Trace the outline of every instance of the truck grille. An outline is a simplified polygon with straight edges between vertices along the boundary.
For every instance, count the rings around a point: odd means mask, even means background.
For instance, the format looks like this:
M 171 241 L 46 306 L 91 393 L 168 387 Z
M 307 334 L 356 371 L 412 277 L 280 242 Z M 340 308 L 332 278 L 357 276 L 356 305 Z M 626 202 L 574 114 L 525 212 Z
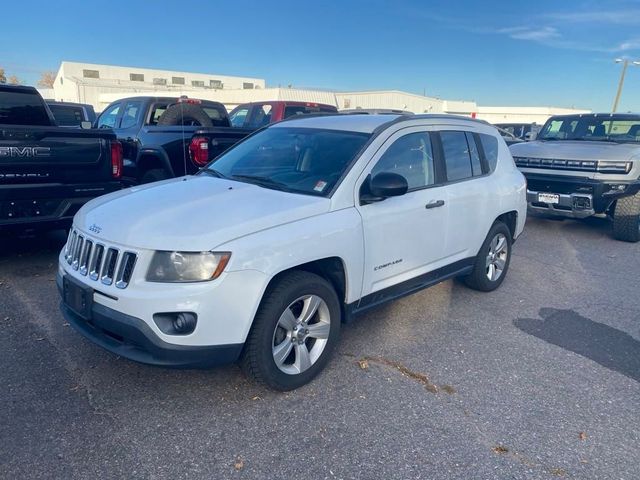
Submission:
M 114 285 L 118 288 L 123 289 L 127 287 L 133 274 L 137 258 L 137 253 L 129 251 L 121 251 L 115 247 L 111 247 L 88 238 L 83 234 L 72 228 L 65 249 L 65 260 L 74 270 L 94 281 L 98 281 L 105 285 Z

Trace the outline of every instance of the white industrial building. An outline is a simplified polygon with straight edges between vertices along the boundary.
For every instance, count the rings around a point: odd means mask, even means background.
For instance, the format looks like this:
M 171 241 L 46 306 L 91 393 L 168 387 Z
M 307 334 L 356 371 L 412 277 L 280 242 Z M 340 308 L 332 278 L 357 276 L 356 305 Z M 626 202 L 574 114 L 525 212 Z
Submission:
M 301 101 L 335 105 L 339 110 L 362 109 L 396 109 L 419 113 L 448 113 L 470 116 L 494 123 L 522 122 L 543 124 L 550 116 L 557 114 L 590 112 L 589 110 L 549 107 L 502 107 L 480 106 L 474 101 L 448 100 L 394 90 L 343 92 L 289 88 L 266 88 L 265 80 L 257 78 L 184 72 L 71 62 L 65 61 L 61 64 L 52 89 L 41 89 L 42 96 L 56 100 L 91 104 L 98 113 L 112 102 L 125 97 L 152 95 L 157 96 L 175 96 L 186 95 L 190 97 L 222 102 L 229 110 L 242 103 L 262 101 Z
M 53 87 L 55 100 L 92 104 L 97 111 L 101 111 L 105 105 L 100 96 L 106 93 L 120 95 L 120 98 L 150 92 L 160 96 L 166 92 L 182 92 L 195 97 L 199 94 L 210 90 L 245 89 L 260 89 L 265 87 L 265 80 L 251 77 L 243 77 L 140 68 L 70 62 L 64 61 L 60 66 Z

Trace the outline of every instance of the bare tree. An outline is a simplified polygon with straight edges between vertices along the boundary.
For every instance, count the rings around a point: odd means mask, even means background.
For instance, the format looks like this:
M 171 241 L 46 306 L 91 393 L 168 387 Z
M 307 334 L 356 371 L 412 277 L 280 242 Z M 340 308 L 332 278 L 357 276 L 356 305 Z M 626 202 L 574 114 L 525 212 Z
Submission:
M 6 77 L 4 68 L 0 68 L 0 84 L 3 84 L 7 82 L 7 78 Z
M 38 82 L 38 87 L 45 88 L 53 88 L 55 79 L 56 77 L 56 73 L 52 71 L 45 71 L 43 72 L 42 72 L 40 80 Z
M 7 82 L 12 85 L 18 85 L 22 84 L 22 80 L 21 80 L 15 75 L 11 75 L 10 77 L 9 75 Z

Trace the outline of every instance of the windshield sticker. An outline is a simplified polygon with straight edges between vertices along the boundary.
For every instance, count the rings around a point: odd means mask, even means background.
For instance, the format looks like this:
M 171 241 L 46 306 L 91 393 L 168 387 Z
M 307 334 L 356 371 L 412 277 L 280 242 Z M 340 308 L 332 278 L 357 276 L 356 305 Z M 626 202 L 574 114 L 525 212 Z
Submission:
M 326 186 L 327 184 L 327 182 L 320 180 L 315 184 L 314 191 L 318 192 L 322 192 Z

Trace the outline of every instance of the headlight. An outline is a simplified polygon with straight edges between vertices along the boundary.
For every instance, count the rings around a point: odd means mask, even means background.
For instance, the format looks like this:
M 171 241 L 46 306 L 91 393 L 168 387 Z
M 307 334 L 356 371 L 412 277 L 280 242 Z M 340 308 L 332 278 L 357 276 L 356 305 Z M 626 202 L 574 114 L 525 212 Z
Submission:
M 153 257 L 146 277 L 147 281 L 154 282 L 199 282 L 212 280 L 218 277 L 222 272 L 230 259 L 231 253 L 227 252 L 182 252 L 156 251 Z
M 597 168 L 598 172 L 603 173 L 621 173 L 626 174 L 630 172 L 632 167 L 632 162 L 618 161 L 599 161 Z

